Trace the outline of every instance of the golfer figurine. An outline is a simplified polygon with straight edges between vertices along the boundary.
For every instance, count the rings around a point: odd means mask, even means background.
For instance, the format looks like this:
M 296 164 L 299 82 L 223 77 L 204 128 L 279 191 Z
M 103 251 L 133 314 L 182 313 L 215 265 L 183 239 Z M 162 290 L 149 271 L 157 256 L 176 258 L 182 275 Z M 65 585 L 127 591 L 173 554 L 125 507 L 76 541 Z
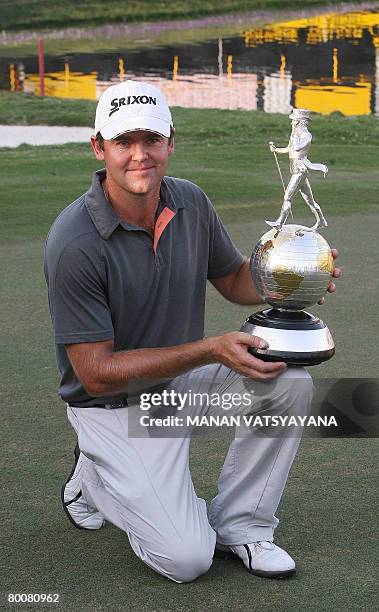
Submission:
M 327 226 L 327 222 L 318 203 L 315 201 L 309 181 L 307 177 L 309 170 L 322 171 L 326 177 L 328 170 L 327 166 L 323 164 L 315 164 L 310 162 L 307 156 L 312 140 L 312 135 L 308 129 L 308 123 L 310 119 L 310 111 L 303 109 L 293 109 L 289 116 L 292 124 L 292 132 L 287 146 L 283 148 L 276 147 L 273 142 L 269 142 L 270 151 L 274 153 L 279 172 L 281 177 L 284 191 L 284 199 L 280 215 L 276 221 L 266 221 L 267 224 L 280 230 L 284 224 L 291 210 L 292 202 L 295 195 L 299 192 L 316 217 L 316 223 L 309 229 L 316 230 L 320 227 Z M 291 178 L 286 188 L 285 188 L 279 165 L 276 157 L 276 153 L 284 154 L 289 153 Z

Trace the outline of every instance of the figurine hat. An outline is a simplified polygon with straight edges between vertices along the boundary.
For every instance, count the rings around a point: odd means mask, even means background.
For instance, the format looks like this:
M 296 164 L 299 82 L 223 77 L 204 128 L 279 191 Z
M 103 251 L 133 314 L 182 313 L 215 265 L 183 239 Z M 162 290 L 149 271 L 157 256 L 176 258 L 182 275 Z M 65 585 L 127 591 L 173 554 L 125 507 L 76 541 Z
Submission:
M 305 109 L 293 109 L 290 115 L 289 116 L 290 119 L 297 119 L 295 120 L 305 119 L 309 120 L 311 119 L 310 115 L 310 111 Z

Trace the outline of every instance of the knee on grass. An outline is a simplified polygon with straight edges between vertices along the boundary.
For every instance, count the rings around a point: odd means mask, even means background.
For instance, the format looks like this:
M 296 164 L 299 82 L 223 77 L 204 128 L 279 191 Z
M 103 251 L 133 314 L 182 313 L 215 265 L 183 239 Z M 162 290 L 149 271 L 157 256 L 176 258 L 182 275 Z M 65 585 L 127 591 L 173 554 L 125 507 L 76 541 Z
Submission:
M 198 546 L 194 544 L 184 542 L 170 547 L 164 554 L 154 557 L 155 564 L 160 566 L 160 571 L 167 577 L 176 582 L 182 583 L 191 582 L 203 574 L 207 572 L 212 564 L 214 550 L 203 546 Z

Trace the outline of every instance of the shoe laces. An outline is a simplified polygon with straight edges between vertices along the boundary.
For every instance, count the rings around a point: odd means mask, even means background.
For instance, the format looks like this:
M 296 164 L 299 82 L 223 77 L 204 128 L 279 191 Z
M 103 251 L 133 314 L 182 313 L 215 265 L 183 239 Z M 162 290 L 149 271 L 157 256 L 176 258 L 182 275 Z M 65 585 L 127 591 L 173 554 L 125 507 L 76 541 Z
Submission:
M 275 547 L 274 543 L 269 541 L 256 541 L 258 542 L 253 542 L 248 544 L 248 546 L 253 546 L 255 552 L 259 552 L 265 550 L 273 550 Z

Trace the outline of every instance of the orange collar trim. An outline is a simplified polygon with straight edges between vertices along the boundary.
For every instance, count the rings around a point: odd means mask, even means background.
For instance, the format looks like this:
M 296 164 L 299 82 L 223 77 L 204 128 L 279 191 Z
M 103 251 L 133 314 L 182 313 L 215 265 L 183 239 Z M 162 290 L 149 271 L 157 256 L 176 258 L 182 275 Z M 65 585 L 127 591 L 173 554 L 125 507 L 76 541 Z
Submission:
M 163 232 L 170 222 L 175 216 L 177 213 L 166 206 L 162 211 L 159 216 L 155 224 L 154 231 L 154 239 L 153 246 L 155 257 L 159 240 Z

